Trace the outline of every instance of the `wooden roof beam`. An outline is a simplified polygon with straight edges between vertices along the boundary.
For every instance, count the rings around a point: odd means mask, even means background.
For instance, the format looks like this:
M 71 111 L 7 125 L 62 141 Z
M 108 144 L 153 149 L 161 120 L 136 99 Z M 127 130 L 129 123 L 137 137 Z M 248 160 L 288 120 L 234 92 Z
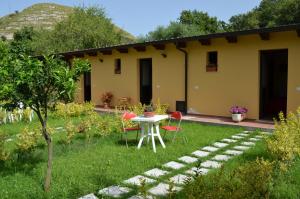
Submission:
M 259 33 L 259 35 L 262 41 L 263 40 L 270 40 L 270 33 L 266 32 L 263 32 Z
M 104 51 L 99 51 L 104 55 L 112 55 L 112 50 L 102 50 Z
M 121 53 L 128 53 L 128 48 L 118 48 L 117 51 Z
M 152 44 L 153 47 L 158 50 L 165 50 L 165 44 Z
M 139 52 L 145 52 L 146 50 L 146 46 L 137 46 L 133 48 L 135 49 L 135 50 Z
M 73 57 L 82 58 L 84 57 L 84 53 L 77 53 L 73 55 L 75 56 Z
M 97 51 L 90 51 L 92 52 L 88 52 L 86 53 L 90 56 L 97 56 Z
M 237 43 L 237 36 L 227 36 L 226 39 L 228 43 Z
M 175 45 L 179 48 L 186 48 L 187 45 L 186 42 L 180 41 L 181 42 L 176 42 Z
M 202 44 L 200 45 L 207 46 L 211 45 L 211 40 L 209 39 L 199 39 L 199 42 Z

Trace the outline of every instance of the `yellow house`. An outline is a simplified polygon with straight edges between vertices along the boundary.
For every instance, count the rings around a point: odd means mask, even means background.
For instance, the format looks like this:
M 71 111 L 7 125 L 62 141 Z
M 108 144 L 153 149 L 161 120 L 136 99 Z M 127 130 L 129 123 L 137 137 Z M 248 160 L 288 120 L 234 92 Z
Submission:
M 243 106 L 249 109 L 248 118 L 255 119 L 271 119 L 280 111 L 294 111 L 300 104 L 300 24 L 284 26 L 213 34 L 131 44 L 62 53 L 68 60 L 78 56 L 89 60 L 92 66 L 91 73 L 85 74 L 80 82 L 77 97 L 77 102 L 91 101 L 97 105 L 101 105 L 101 95 L 109 90 L 114 96 L 113 104 L 116 104 L 118 99 L 122 97 L 130 97 L 133 103 L 141 102 L 146 103 L 159 99 L 163 103 L 169 103 L 170 111 L 179 110 L 187 113 L 218 116 L 230 116 L 229 110 L 231 106 L 236 105 Z

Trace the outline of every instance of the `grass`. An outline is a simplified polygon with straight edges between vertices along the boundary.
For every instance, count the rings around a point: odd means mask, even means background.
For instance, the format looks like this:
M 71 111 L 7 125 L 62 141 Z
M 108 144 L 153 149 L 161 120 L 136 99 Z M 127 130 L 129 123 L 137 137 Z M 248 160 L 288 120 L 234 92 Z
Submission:
M 51 189 L 49 193 L 45 194 L 42 188 L 46 164 L 46 150 L 43 144 L 31 155 L 20 160 L 15 157 L 13 161 L 0 165 L 0 192 L 1 198 L 16 198 L 20 199 L 25 198 L 76 198 L 108 186 L 119 184 L 126 179 L 142 173 L 155 167 L 160 167 L 164 163 L 174 160 L 183 155 L 187 155 L 203 146 L 207 146 L 217 141 L 242 131 L 238 128 L 212 126 L 195 123 L 184 122 L 182 125 L 184 134 L 188 137 L 188 144 L 184 144 L 180 137 L 173 143 L 169 141 L 171 137 L 169 135 L 165 140 L 167 148 L 163 149 L 157 142 L 157 154 L 152 152 L 151 144 L 145 145 L 139 150 L 136 149 L 137 144 L 134 139 L 134 132 L 131 136 L 131 140 L 127 149 L 124 142 L 120 142 L 119 134 L 116 133 L 106 137 L 94 137 L 88 145 L 83 137 L 77 136 L 72 144 L 68 146 L 60 142 L 64 133 L 57 133 L 53 135 L 55 144 L 54 149 L 53 174 Z M 0 126 L 0 130 L 8 132 L 12 137 L 27 125 L 22 123 L 4 125 Z M 64 120 L 50 119 L 51 127 L 64 126 Z M 13 150 L 14 143 L 10 142 L 10 149 Z M 81 118 L 72 118 L 78 122 Z M 34 123 L 30 125 L 38 125 Z

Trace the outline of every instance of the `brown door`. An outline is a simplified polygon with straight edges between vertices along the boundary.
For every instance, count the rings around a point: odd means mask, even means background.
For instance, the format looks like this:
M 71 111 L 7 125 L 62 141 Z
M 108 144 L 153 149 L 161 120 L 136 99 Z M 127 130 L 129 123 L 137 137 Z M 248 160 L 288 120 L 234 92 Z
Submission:
M 260 76 L 260 119 L 264 119 L 271 120 L 277 117 L 280 111 L 286 114 L 287 104 L 287 88 L 288 66 L 288 49 L 282 50 L 276 50 L 260 51 L 260 61 L 261 65 Z
M 148 59 L 140 59 L 139 63 L 140 67 L 140 102 L 143 104 L 150 104 L 152 99 L 152 59 L 150 58 Z

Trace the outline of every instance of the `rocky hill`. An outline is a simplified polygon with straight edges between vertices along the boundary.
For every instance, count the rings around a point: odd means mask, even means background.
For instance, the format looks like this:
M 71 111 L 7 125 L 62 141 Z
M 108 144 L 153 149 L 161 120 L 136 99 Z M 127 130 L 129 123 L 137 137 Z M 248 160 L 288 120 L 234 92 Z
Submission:
M 56 23 L 62 20 L 68 16 L 68 14 L 72 13 L 73 9 L 74 8 L 66 6 L 50 3 L 39 3 L 41 4 L 36 4 L 29 7 L 20 12 L 16 11 L 16 12 L 0 18 L 0 36 L 4 36 L 7 39 L 13 39 L 13 33 L 18 30 L 25 26 L 31 26 L 37 28 L 52 29 Z M 134 36 L 116 26 L 116 31 L 121 31 L 124 36 L 133 41 Z

